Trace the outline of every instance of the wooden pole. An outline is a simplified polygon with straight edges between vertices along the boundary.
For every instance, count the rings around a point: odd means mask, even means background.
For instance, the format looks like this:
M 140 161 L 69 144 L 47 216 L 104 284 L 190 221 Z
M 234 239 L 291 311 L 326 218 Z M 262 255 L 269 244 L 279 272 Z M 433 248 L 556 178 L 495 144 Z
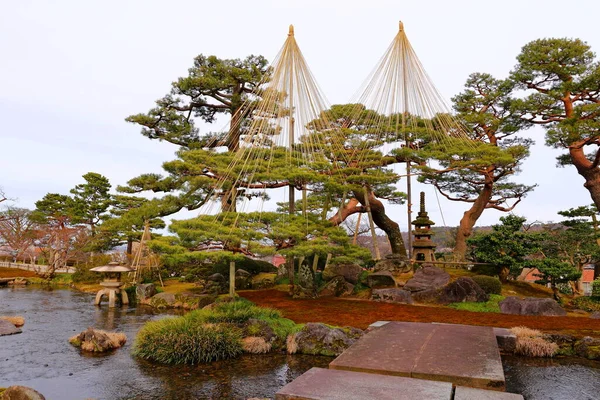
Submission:
M 294 272 L 295 265 L 295 261 L 294 257 L 290 257 L 288 261 L 288 269 L 289 289 L 292 294 L 293 292 L 294 288 L 294 284 L 295 270 Z
M 359 231 L 362 214 L 363 213 L 359 213 L 354 234 L 353 241 L 353 245 L 356 245 L 358 233 Z
M 328 266 L 330 262 L 332 257 L 332 253 L 328 253 L 327 256 L 325 266 L 326 269 L 327 267 Z
M 377 236 L 375 230 L 374 222 L 372 216 L 369 199 L 368 197 L 369 195 L 367 190 L 365 187 L 365 203 L 367 210 L 371 232 L 373 245 L 375 250 L 375 260 L 380 260 L 381 256 L 377 240 Z
M 312 268 L 315 273 L 317 272 L 319 256 L 318 254 L 315 254 L 313 258 L 313 264 Z
M 229 272 L 230 276 L 229 277 L 229 296 L 232 298 L 236 297 L 235 296 L 235 261 L 230 261 L 230 265 Z

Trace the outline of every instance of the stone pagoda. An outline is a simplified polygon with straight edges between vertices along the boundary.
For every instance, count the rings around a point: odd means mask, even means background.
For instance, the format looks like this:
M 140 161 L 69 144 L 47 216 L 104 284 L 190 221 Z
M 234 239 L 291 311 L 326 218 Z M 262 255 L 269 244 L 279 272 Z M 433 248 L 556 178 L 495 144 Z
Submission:
M 434 253 L 436 245 L 431 239 L 432 235 L 434 234 L 431 230 L 431 226 L 435 224 L 434 222 L 430 220 L 428 214 L 425 209 L 425 193 L 420 191 L 420 210 L 415 220 L 410 223 L 416 227 L 412 232 L 414 236 L 413 243 L 413 257 L 415 261 L 433 262 L 435 261 L 435 257 Z

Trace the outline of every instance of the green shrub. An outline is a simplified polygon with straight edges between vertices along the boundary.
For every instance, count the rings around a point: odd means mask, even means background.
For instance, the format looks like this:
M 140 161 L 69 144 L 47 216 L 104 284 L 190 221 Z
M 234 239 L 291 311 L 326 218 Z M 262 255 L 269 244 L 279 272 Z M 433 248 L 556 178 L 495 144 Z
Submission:
M 242 353 L 241 332 L 239 328 L 229 324 L 199 324 L 184 317 L 168 318 L 147 323 L 139 332 L 134 343 L 133 354 L 142 358 L 168 364 L 191 364 L 204 363 L 238 356 Z
M 501 282 L 498 278 L 490 276 L 478 275 L 471 278 L 483 289 L 486 294 L 493 294 L 500 295 L 502 286 Z
M 573 300 L 573 305 L 578 308 L 586 311 L 591 312 L 600 311 L 600 296 L 582 296 Z
M 477 312 L 483 312 L 500 313 L 499 301 L 503 301 L 504 297 L 499 295 L 494 294 L 490 294 L 490 299 L 486 302 L 467 302 L 453 303 L 449 304 L 449 307 L 458 310 Z
M 592 283 L 592 296 L 599 297 L 600 297 L 600 278 L 596 278 Z
M 471 270 L 471 271 L 477 274 L 485 276 L 498 276 L 499 270 L 500 269 L 496 266 L 492 265 L 487 265 L 475 264 Z

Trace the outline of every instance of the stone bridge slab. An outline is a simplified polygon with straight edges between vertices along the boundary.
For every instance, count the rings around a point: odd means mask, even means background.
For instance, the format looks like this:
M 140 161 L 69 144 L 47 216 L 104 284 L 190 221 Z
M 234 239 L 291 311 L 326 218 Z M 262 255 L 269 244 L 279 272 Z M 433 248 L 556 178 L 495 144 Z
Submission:
M 493 328 L 473 326 L 398 322 L 390 322 L 368 333 L 328 365 L 332 369 L 345 370 L 450 382 L 456 385 L 504 391 L 505 382 L 500 355 Z
M 452 400 L 452 384 L 445 382 L 438 382 L 402 377 L 388 376 L 365 373 L 316 368 L 312 368 L 276 393 L 275 400 L 369 400 L 373 399 L 384 400 Z

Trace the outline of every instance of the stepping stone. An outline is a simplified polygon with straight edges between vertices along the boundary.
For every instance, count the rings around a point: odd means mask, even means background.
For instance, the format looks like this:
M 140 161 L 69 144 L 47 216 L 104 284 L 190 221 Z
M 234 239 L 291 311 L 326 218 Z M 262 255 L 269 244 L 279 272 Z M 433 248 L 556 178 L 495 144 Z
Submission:
M 17 334 L 22 332 L 21 329 L 15 327 L 11 322 L 4 320 L 0 320 L 0 336 L 8 335 Z
M 399 322 L 391 322 L 371 331 L 365 335 L 328 365 L 332 369 L 345 370 L 450 382 L 457 385 L 496 390 L 504 390 L 505 383 L 504 374 L 495 335 L 491 327 Z
M 372 399 L 385 400 L 452 400 L 452 387 L 451 383 L 430 381 L 401 377 L 389 376 L 356 372 L 316 368 L 312 368 L 276 393 L 275 400 L 368 400 Z
M 524 399 L 522 395 L 510 393 L 477 389 L 459 386 L 457 386 L 455 392 L 454 400 L 522 400 Z

